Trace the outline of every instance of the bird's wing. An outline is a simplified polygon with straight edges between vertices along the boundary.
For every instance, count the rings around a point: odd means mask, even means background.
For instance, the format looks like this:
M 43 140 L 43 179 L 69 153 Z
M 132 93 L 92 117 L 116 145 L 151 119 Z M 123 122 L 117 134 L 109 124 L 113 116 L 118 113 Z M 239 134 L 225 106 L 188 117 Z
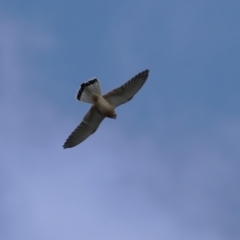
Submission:
M 73 147 L 82 142 L 92 134 L 96 131 L 102 121 L 105 117 L 98 111 L 96 107 L 92 106 L 85 116 L 84 117 L 82 121 L 78 126 L 70 135 L 67 139 L 63 146 L 63 148 L 69 148 Z
M 123 85 L 122 86 L 111 91 L 103 96 L 114 108 L 118 107 L 118 106 L 127 102 L 132 99 L 134 95 L 138 92 L 145 82 L 147 80 L 149 71 L 147 68 L 146 70 L 138 74 Z

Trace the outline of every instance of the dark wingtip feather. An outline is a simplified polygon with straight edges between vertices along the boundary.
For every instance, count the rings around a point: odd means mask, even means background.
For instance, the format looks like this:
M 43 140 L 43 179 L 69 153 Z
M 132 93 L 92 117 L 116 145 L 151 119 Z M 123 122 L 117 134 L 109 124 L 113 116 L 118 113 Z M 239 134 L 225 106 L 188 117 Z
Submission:
M 65 149 L 74 147 L 76 145 L 72 145 L 71 142 L 68 142 L 68 138 L 62 147 Z
M 139 74 L 147 74 L 148 76 L 149 72 L 149 69 L 147 69 L 141 73 Z
M 147 69 L 139 73 L 134 77 L 132 78 L 135 79 L 142 77 L 145 77 L 143 78 L 147 79 L 149 74 L 149 70 Z
M 144 77 L 147 78 L 149 74 L 149 70 L 147 69 L 137 74 L 134 78 Z
M 64 149 L 73 147 L 74 146 L 76 145 L 73 145 L 71 140 L 70 137 L 72 135 L 70 135 L 65 142 L 63 146 Z
M 80 86 L 80 88 L 78 92 L 76 97 L 78 101 L 79 100 L 80 101 L 82 93 L 83 93 L 85 87 L 86 87 L 93 84 L 97 81 L 98 81 L 97 78 L 95 78 L 85 83 L 82 83 Z
M 68 145 L 66 141 L 62 147 L 65 149 L 70 147 L 66 146 Z

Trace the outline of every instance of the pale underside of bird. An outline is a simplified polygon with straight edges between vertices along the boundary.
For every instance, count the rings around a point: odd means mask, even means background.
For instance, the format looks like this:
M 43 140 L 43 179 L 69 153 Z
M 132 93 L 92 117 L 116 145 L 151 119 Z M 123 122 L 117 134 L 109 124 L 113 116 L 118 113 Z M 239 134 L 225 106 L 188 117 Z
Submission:
M 77 127 L 70 135 L 67 139 L 62 148 L 70 148 L 75 146 L 82 142 L 92 134 L 96 131 L 102 121 L 105 117 L 112 118 L 116 119 L 116 114 L 114 109 L 120 105 L 130 101 L 133 97 L 140 89 L 146 81 L 148 77 L 149 71 L 147 68 L 145 71 L 141 72 L 128 81 L 123 85 L 111 91 L 104 95 L 102 95 L 101 91 L 100 84 L 97 78 L 92 79 L 85 83 L 82 83 L 78 92 L 77 93 L 77 100 L 92 104 L 91 108 L 84 117 L 81 123 Z

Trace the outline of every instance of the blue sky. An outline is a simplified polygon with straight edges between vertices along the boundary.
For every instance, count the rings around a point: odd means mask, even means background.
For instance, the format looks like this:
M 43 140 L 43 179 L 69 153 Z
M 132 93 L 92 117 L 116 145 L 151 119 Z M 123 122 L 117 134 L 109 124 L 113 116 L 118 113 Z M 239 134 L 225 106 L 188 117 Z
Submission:
M 240 72 L 240 2 L 207 0 L 199 1 L 118 1 L 15 1 L 0 1 L 0 107 L 1 111 L 0 138 L 0 239 L 6 240 L 19 239 L 60 239 L 109 240 L 155 239 L 238 240 L 240 236 L 239 224 L 240 220 L 240 119 L 239 106 L 240 86 L 239 82 Z M 149 80 L 131 102 L 116 109 L 117 120 L 105 119 L 94 135 L 75 148 L 63 150 L 61 145 L 79 123 L 90 106 L 74 99 L 80 84 L 95 76 L 100 80 L 102 91 L 106 92 L 122 84 L 141 71 L 150 69 Z

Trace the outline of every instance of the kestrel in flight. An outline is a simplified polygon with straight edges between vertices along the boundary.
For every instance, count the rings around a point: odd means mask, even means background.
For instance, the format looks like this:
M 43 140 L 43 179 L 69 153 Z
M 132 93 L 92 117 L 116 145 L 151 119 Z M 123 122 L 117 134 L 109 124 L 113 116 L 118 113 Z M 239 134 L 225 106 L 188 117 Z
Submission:
M 116 114 L 114 109 L 120 105 L 130 101 L 133 97 L 140 89 L 146 81 L 148 77 L 149 70 L 148 69 L 138 74 L 120 87 L 115 89 L 104 95 L 101 94 L 100 84 L 97 78 L 92 79 L 85 83 L 82 83 L 79 90 L 77 94 L 77 100 L 92 104 L 92 106 L 76 129 L 69 136 L 63 146 L 63 148 L 70 148 L 75 146 L 82 142 L 92 134 L 96 131 L 102 121 L 105 117 L 112 118 L 116 119 Z

